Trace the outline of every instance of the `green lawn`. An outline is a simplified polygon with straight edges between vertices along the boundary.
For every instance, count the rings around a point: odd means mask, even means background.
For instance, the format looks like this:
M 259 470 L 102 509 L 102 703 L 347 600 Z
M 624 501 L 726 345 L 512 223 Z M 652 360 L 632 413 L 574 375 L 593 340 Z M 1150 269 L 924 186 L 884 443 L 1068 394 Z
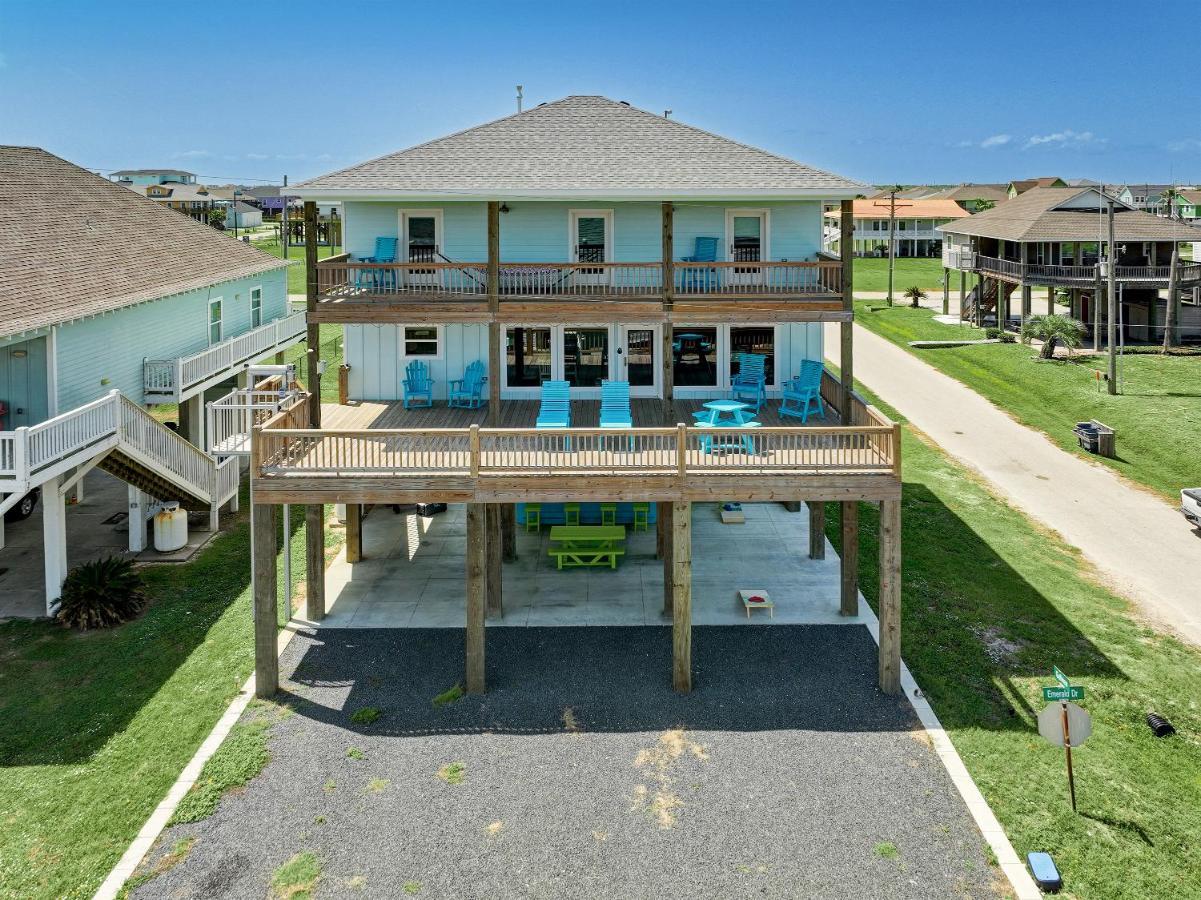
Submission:
M 941 290 L 941 280 L 943 276 L 942 258 L 897 258 L 894 264 L 894 292 L 897 297 L 907 288 L 915 285 L 927 291 Z M 887 292 L 888 258 L 857 258 L 853 260 L 854 291 L 859 292 Z M 958 290 L 958 277 L 952 272 L 952 289 Z
M 239 689 L 253 665 L 249 571 L 249 533 L 245 499 L 237 522 L 188 565 L 145 567 L 152 604 L 140 619 L 111 631 L 79 634 L 45 622 L 16 622 L 0 626 L 0 837 L 0 898 L 91 897 Z M 304 533 L 299 515 L 293 517 L 292 568 L 294 583 L 303 583 Z M 328 553 L 341 542 L 342 531 L 326 529 Z
M 1125 602 L 1100 586 L 1077 552 L 1042 531 L 936 449 L 919 441 L 906 427 L 904 437 L 903 557 L 903 655 L 1021 857 L 1031 850 L 1051 851 L 1066 880 L 1065 896 L 1102 899 L 1201 896 L 1201 742 L 1197 687 L 1201 682 L 1201 653 L 1135 623 Z M 1053 664 L 1087 690 L 1083 705 L 1093 716 L 1093 737 L 1074 753 L 1079 815 L 1072 814 L 1068 800 L 1063 752 L 1038 737 L 1035 717 L 1043 705 L 1039 688 L 1050 683 Z M 861 583 L 874 607 L 877 594 L 877 509 L 862 503 Z M 1168 716 L 1180 734 L 1157 740 L 1142 720 L 1149 709 Z M 838 515 L 828 521 L 828 537 L 839 546 Z
M 305 247 L 291 244 L 288 249 L 288 258 L 292 263 L 287 270 L 287 290 L 289 294 L 306 294 L 306 282 Z M 256 241 L 255 246 L 278 258 L 283 258 L 281 244 L 277 241 Z M 334 255 L 335 249 L 341 253 L 341 249 L 318 246 L 318 259 Z
M 320 358 L 328 361 L 327 370 L 321 381 L 321 398 L 324 403 L 336 403 L 338 399 L 338 388 L 337 371 L 343 360 L 342 326 L 325 324 L 320 326 Z M 307 345 L 300 343 L 292 346 L 285 351 L 285 363 L 296 363 L 299 380 L 304 383 L 307 379 L 307 370 L 305 361 Z
M 1064 449 L 1081 454 L 1071 430 L 1074 423 L 1095 418 L 1116 429 L 1118 460 L 1089 456 L 1176 502 L 1181 488 L 1201 484 L 1201 457 L 1197 450 L 1201 424 L 1201 354 L 1162 356 L 1156 353 L 1127 354 L 1120 364 L 1121 395 L 1110 397 L 1095 374 L 1105 368 L 1104 357 L 1081 357 L 1074 361 L 1034 361 L 1035 351 L 1019 344 L 916 350 L 907 346 L 911 340 L 980 336 L 976 329 L 962 325 L 945 326 L 933 320 L 931 311 L 904 307 L 882 308 L 879 301 L 857 301 L 856 321 L 979 392 L 1023 423 L 1044 432 Z

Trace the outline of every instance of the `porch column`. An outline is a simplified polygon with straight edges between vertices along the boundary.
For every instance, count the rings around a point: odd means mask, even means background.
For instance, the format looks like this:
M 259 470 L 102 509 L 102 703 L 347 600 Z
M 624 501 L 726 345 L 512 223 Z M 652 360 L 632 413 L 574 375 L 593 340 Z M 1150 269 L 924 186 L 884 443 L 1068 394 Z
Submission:
M 486 611 L 488 617 L 503 617 L 502 581 L 502 548 L 500 514 L 500 505 L 495 503 L 485 504 L 486 546 Z
M 809 558 L 816 560 L 825 559 L 825 502 L 809 500 L 807 504 L 809 509 Z
M 517 558 L 515 504 L 500 504 L 502 551 L 502 558 L 504 562 L 515 562 Z
M 672 534 L 673 654 L 673 689 L 684 694 L 691 689 L 691 502 L 672 502 Z
M 1048 293 L 1047 298 L 1047 315 L 1055 315 L 1055 296 L 1056 292 L 1054 286 L 1048 286 L 1047 289 Z
M 661 206 L 662 301 L 664 317 L 661 339 L 661 379 L 663 395 L 663 424 L 673 422 L 674 382 L 673 322 L 674 294 L 674 205 L 670 202 L 664 202 Z
M 253 524 L 252 532 L 253 564 L 253 612 L 255 651 L 255 695 L 260 698 L 269 698 L 278 691 L 278 614 L 277 577 L 277 536 L 274 506 L 269 504 L 254 504 L 252 508 Z
M 346 545 L 346 562 L 351 563 L 358 563 L 363 559 L 362 544 L 362 532 L 363 504 L 351 503 L 346 505 L 346 529 L 345 533 Z
M 465 685 L 469 694 L 482 694 L 485 690 L 485 598 L 486 558 L 485 512 L 483 504 L 469 503 L 466 507 L 466 618 L 465 641 Z
M 315 429 L 321 426 L 321 396 L 319 366 L 320 356 L 320 327 L 313 321 L 316 311 L 318 296 L 318 239 L 317 228 L 318 224 L 317 207 L 315 201 L 305 201 L 303 211 L 304 221 L 306 272 L 306 318 L 307 322 L 306 339 L 307 389 L 310 395 L 309 410 L 309 425 Z
M 959 299 L 960 305 L 960 314 L 962 318 L 962 311 L 966 296 L 967 290 L 966 292 L 967 271 L 960 271 Z
M 662 563 L 663 579 L 663 615 L 668 616 L 673 614 L 673 533 L 674 505 L 670 502 L 659 501 L 656 506 L 658 530 L 660 540 L 659 555 Z
M 319 621 L 324 618 L 326 609 L 325 596 L 324 530 L 325 522 L 325 510 L 323 504 L 307 504 L 305 508 L 306 595 L 305 606 L 305 617 L 311 621 Z
M 858 501 L 842 501 L 841 506 L 841 560 L 840 613 L 852 617 L 858 614 Z M 854 387 L 853 361 L 853 260 L 849 254 L 842 254 L 842 302 L 844 315 L 848 318 L 840 324 L 841 352 L 841 365 L 840 372 L 843 404 L 839 411 L 841 423 L 851 422 Z M 849 240 L 853 226 L 853 200 L 842 200 L 840 225 L 843 241 Z
M 900 693 L 901 629 L 901 512 L 899 499 L 880 501 L 879 551 L 879 687 L 886 694 Z
M 147 516 L 149 499 L 147 495 L 132 485 L 128 485 L 128 548 L 130 553 L 139 553 L 147 548 L 148 542 Z
M 58 474 L 42 485 L 42 501 L 44 566 L 46 614 L 50 616 L 52 604 L 60 598 L 68 569 L 65 502 L 60 488 L 64 476 Z

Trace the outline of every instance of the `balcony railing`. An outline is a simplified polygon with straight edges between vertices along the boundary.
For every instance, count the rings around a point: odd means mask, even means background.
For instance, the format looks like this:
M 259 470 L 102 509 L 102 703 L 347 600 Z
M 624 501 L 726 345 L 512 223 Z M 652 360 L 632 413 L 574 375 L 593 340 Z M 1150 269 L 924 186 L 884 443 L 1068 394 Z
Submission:
M 1093 285 L 1097 275 L 1097 266 L 1054 265 L 1031 263 L 995 258 L 974 253 L 974 264 L 970 263 L 966 252 L 962 258 L 968 268 L 972 268 L 980 273 L 1018 281 L 1022 280 L 1048 284 Z M 1116 266 L 1114 272 L 1115 281 L 1126 284 L 1138 284 L 1167 287 L 1170 277 L 1170 266 Z M 1191 284 L 1201 281 L 1201 263 L 1181 263 L 1178 268 L 1181 284 Z
M 340 258 L 322 261 L 318 266 L 318 289 L 321 299 L 380 298 L 433 295 L 444 300 L 480 300 L 488 295 L 486 263 L 430 262 L 366 263 Z M 661 262 L 567 262 L 563 263 L 501 263 L 497 290 L 501 298 L 557 299 L 565 297 L 606 297 L 656 299 L 663 295 L 664 267 Z M 722 261 L 718 262 L 674 262 L 674 294 L 694 298 L 755 295 L 832 295 L 841 292 L 841 263 L 834 261 Z
M 294 343 L 306 333 L 306 317 L 304 311 L 293 313 L 214 345 L 199 353 L 174 359 L 144 361 L 144 395 L 146 402 L 177 402 L 215 379 L 228 376 L 237 367 Z

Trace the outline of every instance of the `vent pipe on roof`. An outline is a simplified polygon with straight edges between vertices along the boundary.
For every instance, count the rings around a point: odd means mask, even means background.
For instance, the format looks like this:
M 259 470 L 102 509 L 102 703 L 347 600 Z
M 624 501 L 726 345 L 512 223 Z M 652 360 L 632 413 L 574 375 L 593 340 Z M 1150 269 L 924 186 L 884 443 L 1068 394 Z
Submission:
M 516 98 L 517 108 L 517 112 L 521 114 L 523 107 L 523 86 L 519 84 L 516 87 L 517 93 Z
M 663 115 L 665 119 L 669 118 L 673 111 L 673 110 L 669 109 L 665 109 Z

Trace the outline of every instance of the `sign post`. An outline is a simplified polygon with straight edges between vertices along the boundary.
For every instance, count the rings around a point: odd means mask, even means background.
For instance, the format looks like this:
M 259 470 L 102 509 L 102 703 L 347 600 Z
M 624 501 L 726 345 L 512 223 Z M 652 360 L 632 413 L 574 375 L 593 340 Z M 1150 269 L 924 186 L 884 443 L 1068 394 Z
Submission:
M 1044 700 L 1049 704 L 1038 714 L 1039 733 L 1052 744 L 1064 747 L 1070 797 L 1073 811 L 1077 809 L 1071 748 L 1080 745 L 1091 735 L 1091 718 L 1085 710 L 1070 701 L 1084 698 L 1084 688 L 1072 686 L 1066 676 L 1057 667 L 1052 671 L 1059 686 L 1042 688 Z

